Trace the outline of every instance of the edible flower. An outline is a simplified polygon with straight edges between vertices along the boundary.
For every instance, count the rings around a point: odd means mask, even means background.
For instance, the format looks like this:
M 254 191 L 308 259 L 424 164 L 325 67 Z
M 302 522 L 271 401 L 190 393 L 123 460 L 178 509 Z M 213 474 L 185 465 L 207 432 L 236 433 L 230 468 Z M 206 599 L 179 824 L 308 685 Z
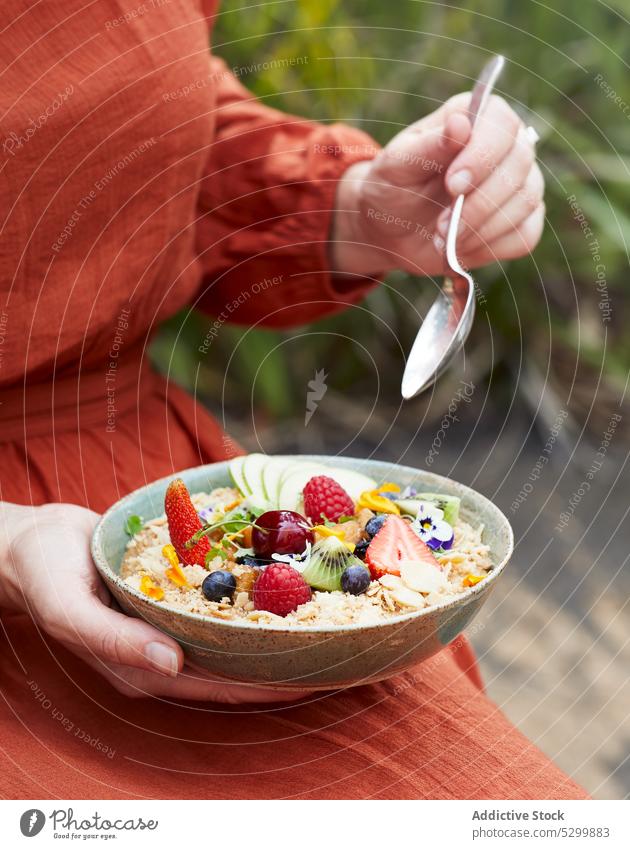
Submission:
M 417 489 L 408 485 L 405 487 L 400 496 L 401 500 L 414 498 L 417 494 Z
M 400 486 L 394 483 L 390 482 L 386 482 L 377 488 L 379 493 L 385 492 L 396 493 L 400 493 Z
M 179 566 L 179 562 L 174 546 L 171 544 L 166 544 L 162 549 L 162 554 L 172 567 L 176 567 Z
M 206 507 L 198 511 L 198 515 L 201 521 L 204 525 L 209 524 L 212 522 L 215 512 L 214 507 Z
M 305 550 L 300 554 L 283 554 L 273 553 L 272 558 L 274 561 L 287 563 L 301 573 L 306 568 L 311 558 L 312 547 L 311 543 L 307 541 Z
M 207 525 L 212 523 L 221 517 L 240 506 L 244 500 L 241 496 L 226 505 L 220 504 L 209 507 L 205 507 L 197 511 L 199 517 L 203 524 Z
M 312 527 L 312 531 L 320 537 L 329 537 L 333 536 L 341 540 L 351 553 L 355 551 L 355 544 L 346 541 L 344 529 L 332 527 L 325 525 L 317 525 Z
M 315 533 L 325 537 L 331 536 L 335 536 L 341 540 L 343 540 L 345 536 L 345 532 L 341 529 L 325 526 L 327 525 L 316 525 L 312 527 L 312 531 Z
M 425 543 L 433 550 L 440 549 L 446 550 L 452 548 L 454 537 L 453 527 L 443 519 L 445 513 L 432 502 L 420 502 L 416 518 L 412 523 L 412 528 Z
M 170 544 L 163 546 L 162 554 L 170 564 L 170 567 L 165 570 L 166 577 L 179 587 L 184 587 L 188 588 L 190 586 L 182 569 L 174 547 Z
M 164 597 L 164 590 L 155 583 L 149 576 L 146 575 L 141 578 L 140 585 L 140 592 L 157 601 L 161 601 Z
M 178 564 L 175 566 L 169 567 L 165 572 L 167 578 L 173 582 L 177 586 L 181 588 L 191 588 L 188 582 L 181 566 Z
M 483 576 L 471 574 L 468 574 L 464 579 L 463 583 L 465 587 L 470 587 L 474 586 L 483 580 Z
M 380 494 L 380 490 L 373 490 L 361 493 L 357 502 L 357 509 L 361 509 L 366 508 L 371 510 L 376 513 L 383 513 L 400 514 L 400 510 L 397 504 L 396 504 L 388 498 Z M 384 490 L 382 486 L 380 489 L 384 491 L 392 491 L 390 490 Z

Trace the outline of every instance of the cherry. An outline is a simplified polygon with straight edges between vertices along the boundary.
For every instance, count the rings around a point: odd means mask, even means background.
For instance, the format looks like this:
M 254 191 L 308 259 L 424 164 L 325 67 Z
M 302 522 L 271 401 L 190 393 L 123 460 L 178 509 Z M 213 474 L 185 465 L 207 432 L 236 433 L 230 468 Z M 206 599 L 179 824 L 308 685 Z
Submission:
M 257 557 L 266 558 L 271 558 L 272 554 L 300 554 L 305 550 L 307 542 L 313 543 L 314 536 L 305 518 L 298 513 L 286 510 L 275 510 L 266 512 L 257 518 L 252 533 L 252 546 Z

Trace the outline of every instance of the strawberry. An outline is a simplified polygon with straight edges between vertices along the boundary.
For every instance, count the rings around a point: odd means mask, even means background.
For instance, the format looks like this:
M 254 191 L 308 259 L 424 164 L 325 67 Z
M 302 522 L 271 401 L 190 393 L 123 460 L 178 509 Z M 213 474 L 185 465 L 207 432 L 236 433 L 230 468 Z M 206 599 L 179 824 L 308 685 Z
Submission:
M 436 559 L 429 548 L 410 527 L 409 523 L 397 515 L 390 515 L 369 544 L 365 557 L 365 561 L 369 568 L 373 579 L 377 579 L 386 574 L 400 575 L 400 563 L 404 561 L 424 561 L 440 568 Z
M 305 514 L 314 525 L 322 523 L 322 515 L 327 519 L 334 522 L 344 515 L 351 516 L 355 513 L 355 505 L 348 493 L 333 479 L 324 475 L 311 477 L 303 490 Z
M 186 548 L 185 544 L 198 531 L 202 528 L 202 523 L 192 502 L 188 491 L 182 479 L 175 479 L 168 486 L 165 497 L 165 509 L 171 541 L 180 561 L 188 565 L 205 565 L 205 558 L 210 549 L 210 544 L 207 537 L 203 537 L 191 548 Z

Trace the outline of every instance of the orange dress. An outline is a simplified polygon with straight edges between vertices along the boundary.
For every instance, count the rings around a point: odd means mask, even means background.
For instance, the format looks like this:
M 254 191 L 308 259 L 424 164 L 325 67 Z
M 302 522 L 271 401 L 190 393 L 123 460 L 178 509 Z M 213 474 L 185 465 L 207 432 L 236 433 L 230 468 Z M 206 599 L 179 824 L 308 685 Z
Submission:
M 127 491 L 172 471 L 225 457 L 230 446 L 216 421 L 191 397 L 147 368 L 146 348 L 155 326 L 187 304 L 205 310 L 218 320 L 281 327 L 306 322 L 357 302 L 370 284 L 360 280 L 339 282 L 328 274 L 326 247 L 337 179 L 353 160 L 374 156 L 374 143 L 360 132 L 339 126 L 319 126 L 275 112 L 253 99 L 207 46 L 216 3 L 187 0 L 135 4 L 126 11 L 116 0 L 48 2 L 8 0 L 0 39 L 2 70 L 0 109 L 2 248 L 0 258 L 0 500 L 24 504 L 71 501 L 100 511 Z M 415 671 L 378 685 L 317 697 L 297 705 L 262 709 L 128 699 L 115 692 L 87 666 L 38 630 L 27 615 L 3 611 L 0 636 L 0 798 L 510 797 L 581 798 L 585 794 L 515 730 L 484 694 L 471 650 L 465 640 Z

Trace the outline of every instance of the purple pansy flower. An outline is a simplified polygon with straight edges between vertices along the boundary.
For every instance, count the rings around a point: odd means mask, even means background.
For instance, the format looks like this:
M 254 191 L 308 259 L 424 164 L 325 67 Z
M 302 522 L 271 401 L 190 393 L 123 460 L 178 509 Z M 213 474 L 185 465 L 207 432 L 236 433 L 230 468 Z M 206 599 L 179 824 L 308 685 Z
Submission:
M 206 507 L 198 511 L 198 515 L 200 519 L 203 524 L 210 524 L 215 510 L 211 507 Z
M 452 526 L 444 520 L 444 512 L 434 504 L 429 502 L 420 502 L 417 515 L 412 524 L 412 528 L 425 543 L 433 550 L 441 548 L 446 550 L 452 548 L 454 537 L 454 532 Z

